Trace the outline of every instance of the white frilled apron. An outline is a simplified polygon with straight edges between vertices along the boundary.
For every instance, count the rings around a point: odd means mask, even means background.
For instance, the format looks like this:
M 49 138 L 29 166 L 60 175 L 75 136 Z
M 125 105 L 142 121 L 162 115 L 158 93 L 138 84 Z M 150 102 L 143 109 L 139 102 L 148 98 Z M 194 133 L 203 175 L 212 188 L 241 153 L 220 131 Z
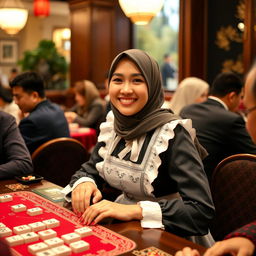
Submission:
M 114 131 L 113 121 L 114 121 L 113 115 L 109 114 L 107 117 L 107 122 L 101 124 L 101 132 L 97 142 L 103 142 L 107 145 L 99 149 L 99 154 L 104 160 L 96 164 L 96 167 L 100 175 L 109 185 L 124 192 L 116 199 L 116 202 L 126 204 L 135 204 L 141 201 L 149 201 L 156 202 L 162 199 L 168 199 L 179 198 L 182 200 L 178 193 L 168 195 L 157 199 L 152 193 L 154 189 L 152 185 L 151 185 L 158 175 L 158 169 L 161 164 L 161 160 L 159 155 L 167 150 L 169 144 L 169 140 L 173 139 L 175 135 L 174 130 L 177 125 L 180 124 L 188 131 L 194 141 L 195 136 L 195 132 L 189 119 L 183 120 L 176 120 L 166 124 L 156 129 L 145 152 L 142 162 L 139 164 L 133 163 L 138 160 L 139 155 L 145 139 L 145 136 L 135 140 L 126 142 L 126 146 L 118 155 L 119 158 L 111 156 L 111 154 L 121 139 Z M 188 239 L 208 247 L 212 245 L 214 242 L 210 234 L 200 237 L 189 237 Z M 131 151 L 130 161 L 122 159 Z

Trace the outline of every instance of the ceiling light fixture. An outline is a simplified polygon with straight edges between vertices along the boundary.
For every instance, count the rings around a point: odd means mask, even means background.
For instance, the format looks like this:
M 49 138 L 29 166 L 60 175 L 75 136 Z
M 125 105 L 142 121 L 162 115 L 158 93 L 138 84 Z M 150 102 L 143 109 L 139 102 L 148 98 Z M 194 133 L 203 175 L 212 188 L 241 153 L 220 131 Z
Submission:
M 0 1 L 0 28 L 4 30 L 7 33 L 11 35 L 18 33 L 25 25 L 27 21 L 28 15 L 28 10 L 24 8 L 23 3 L 19 0 L 2 0 L 4 1 Z
M 160 11 L 163 6 L 164 0 L 119 0 L 119 3 L 126 16 L 131 19 L 131 21 L 137 25 L 145 25 L 150 22 L 155 15 Z

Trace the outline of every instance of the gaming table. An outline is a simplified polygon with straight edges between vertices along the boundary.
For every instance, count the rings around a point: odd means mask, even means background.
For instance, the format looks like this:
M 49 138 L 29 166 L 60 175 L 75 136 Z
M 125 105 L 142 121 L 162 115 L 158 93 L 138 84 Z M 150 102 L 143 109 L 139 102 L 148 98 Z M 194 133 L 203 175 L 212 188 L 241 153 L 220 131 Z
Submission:
M 138 251 L 137 252 L 146 248 L 153 247 L 157 248 L 169 254 L 174 255 L 177 250 L 181 249 L 186 246 L 188 246 L 197 249 L 202 255 L 206 248 L 179 237 L 163 230 L 157 229 L 143 229 L 140 225 L 139 221 L 131 221 L 129 222 L 122 222 L 111 224 L 100 224 L 105 228 L 110 230 L 136 243 L 136 247 L 131 250 L 131 251 L 123 253 L 122 255 L 137 255 L 133 252 Z M 58 186 L 54 184 L 43 179 L 40 183 L 30 184 L 22 191 L 31 191 L 34 189 L 38 189 L 51 187 L 55 186 L 56 187 Z M 16 180 L 2 180 L 0 183 L 0 194 L 4 193 L 6 194 L 14 192 L 5 185 L 18 183 Z M 59 206 L 63 206 L 66 208 L 70 208 L 70 204 L 66 204 L 62 202 L 56 202 L 55 204 Z M 151 255 L 162 255 L 160 254 L 148 254 Z M 139 255 L 149 255 L 147 254 L 136 254 Z M 19 192 L 19 189 L 15 190 Z

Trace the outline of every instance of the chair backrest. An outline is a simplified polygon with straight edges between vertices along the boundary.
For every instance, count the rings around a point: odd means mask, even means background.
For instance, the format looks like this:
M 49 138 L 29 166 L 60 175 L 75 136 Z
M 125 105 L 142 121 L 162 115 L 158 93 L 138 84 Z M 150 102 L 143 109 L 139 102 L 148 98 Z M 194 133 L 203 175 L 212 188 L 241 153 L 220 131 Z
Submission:
M 43 144 L 33 152 L 32 157 L 34 168 L 34 172 L 44 177 L 45 179 L 63 187 L 69 183 L 71 177 L 76 171 L 80 169 L 81 165 L 88 160 L 89 156 L 88 152 L 82 144 L 78 141 L 74 139 L 70 138 L 58 138 L 49 141 Z
M 211 225 L 211 232 L 215 240 L 222 240 L 227 234 L 248 223 L 255 220 L 256 216 L 256 155 L 246 154 L 237 154 L 226 158 L 218 164 L 213 173 L 211 184 L 211 189 L 216 211 L 216 215 Z

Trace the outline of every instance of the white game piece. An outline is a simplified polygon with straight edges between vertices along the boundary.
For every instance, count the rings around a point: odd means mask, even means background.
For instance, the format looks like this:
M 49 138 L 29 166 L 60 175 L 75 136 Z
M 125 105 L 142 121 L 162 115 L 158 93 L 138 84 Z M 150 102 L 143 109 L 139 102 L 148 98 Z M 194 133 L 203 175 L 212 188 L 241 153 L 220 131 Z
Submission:
M 44 230 L 46 229 L 46 225 L 42 222 L 33 222 L 35 223 L 31 223 L 27 225 L 30 226 L 32 230 L 32 231 L 36 232 L 39 231 Z
M 45 220 L 44 219 L 43 223 L 46 224 L 47 228 L 52 228 L 60 226 L 60 221 L 54 218 L 51 219 Z
M 67 233 L 69 234 L 65 234 L 60 237 L 64 240 L 65 243 L 69 244 L 73 242 L 77 241 L 81 239 L 81 236 L 76 233 Z
M 21 204 L 16 204 L 18 205 L 13 205 L 11 206 L 11 210 L 14 212 L 19 212 L 26 211 L 27 207 L 25 205 Z
M 85 240 L 82 240 L 74 242 L 69 245 L 72 250 L 72 252 L 77 253 L 83 252 L 89 249 L 90 248 L 90 244 L 84 241 Z
M 19 225 L 21 226 L 17 226 L 13 228 L 13 231 L 14 233 L 20 235 L 18 234 L 22 234 L 27 233 L 31 231 L 31 227 L 27 225 Z
M 6 227 L 6 225 L 5 224 L 0 222 L 0 228 Z
M 0 237 L 4 237 L 12 235 L 12 230 L 11 229 L 7 227 L 2 227 L 4 228 L 0 228 Z
M 64 241 L 58 237 L 53 237 L 55 238 L 48 239 L 44 241 L 45 243 L 46 244 L 47 244 L 49 248 L 51 248 L 63 245 L 64 243 Z
M 57 232 L 51 229 L 46 229 L 48 230 L 39 231 L 38 234 L 42 240 L 44 240 L 52 238 L 57 236 Z
M 23 237 L 22 237 L 19 235 L 16 235 L 12 236 L 5 238 L 9 246 L 14 246 L 24 244 L 24 240 Z
M 0 196 L 0 202 L 8 202 L 13 200 L 13 197 L 10 195 L 2 195 L 4 196 Z
M 91 229 L 87 227 L 81 227 L 83 228 L 79 228 L 74 230 L 75 232 L 76 233 L 80 235 L 81 237 L 85 237 L 93 234 L 92 229 Z
M 36 256 L 54 256 L 58 255 L 51 250 L 49 249 L 45 251 L 43 251 L 36 253 Z
M 61 256 L 66 256 L 71 255 L 71 248 L 65 245 L 61 245 L 63 246 L 56 247 L 51 249 L 52 251 L 56 253 L 56 255 Z
M 39 240 L 39 235 L 34 232 L 31 232 L 23 234 L 20 235 L 24 238 L 24 242 L 27 243 L 34 242 Z
M 43 242 L 39 242 L 39 243 L 29 245 L 28 247 L 28 251 L 32 254 L 36 254 L 38 252 L 48 249 L 48 245 Z
M 39 207 L 34 207 L 36 208 L 31 208 L 27 210 L 27 214 L 31 216 L 34 216 L 39 215 L 43 213 L 43 210 Z

